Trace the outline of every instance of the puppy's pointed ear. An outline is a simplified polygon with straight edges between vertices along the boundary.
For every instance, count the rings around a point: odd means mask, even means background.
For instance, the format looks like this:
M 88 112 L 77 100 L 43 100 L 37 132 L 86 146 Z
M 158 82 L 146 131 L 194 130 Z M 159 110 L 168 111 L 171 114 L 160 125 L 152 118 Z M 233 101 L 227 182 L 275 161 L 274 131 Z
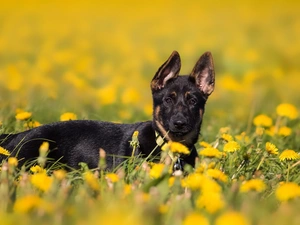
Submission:
M 173 52 L 165 63 L 159 68 L 151 82 L 151 89 L 154 90 L 158 90 L 164 87 L 167 81 L 171 79 L 171 78 L 175 78 L 178 76 L 181 66 L 181 62 L 179 54 L 177 51 L 173 51 Z
M 195 82 L 197 86 L 204 95 L 206 98 L 213 92 L 215 85 L 215 76 L 213 60 L 212 56 L 210 52 L 205 52 L 199 59 L 196 64 L 191 73 L 190 76 Z

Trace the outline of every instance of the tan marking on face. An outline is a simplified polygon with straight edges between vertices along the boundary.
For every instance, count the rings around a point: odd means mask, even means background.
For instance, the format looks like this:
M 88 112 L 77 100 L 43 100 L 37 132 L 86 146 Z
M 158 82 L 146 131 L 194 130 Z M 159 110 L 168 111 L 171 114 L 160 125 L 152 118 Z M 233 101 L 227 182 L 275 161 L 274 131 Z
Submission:
M 157 79 L 153 80 L 152 79 L 151 85 L 151 89 L 154 90 L 160 89 L 159 80 L 155 80 Z
M 157 120 L 159 118 L 160 108 L 160 106 L 157 106 L 154 111 L 154 116 Z
M 168 133 L 164 128 L 160 121 L 156 120 L 155 121 L 155 122 L 157 126 L 163 137 L 167 139 L 169 142 L 171 140 L 168 134 Z
M 204 117 L 203 116 L 203 111 L 205 110 L 201 109 L 199 110 L 200 118 Z
M 156 124 L 163 137 L 164 137 L 168 140 L 170 140 L 168 133 L 164 128 L 164 126 L 161 120 L 160 119 L 159 112 L 160 114 L 160 106 L 157 106 L 155 109 L 154 113 L 155 121 Z
M 185 93 L 185 98 L 187 99 L 190 94 L 189 90 L 188 92 Z
M 170 94 L 174 97 L 178 96 L 176 95 L 178 94 L 174 91 Z

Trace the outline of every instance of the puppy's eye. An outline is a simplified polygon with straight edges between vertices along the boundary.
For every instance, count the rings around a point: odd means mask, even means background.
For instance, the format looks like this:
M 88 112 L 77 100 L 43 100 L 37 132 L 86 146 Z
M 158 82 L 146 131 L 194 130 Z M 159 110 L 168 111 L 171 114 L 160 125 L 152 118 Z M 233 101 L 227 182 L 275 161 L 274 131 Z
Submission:
M 190 98 L 188 102 L 189 104 L 190 105 L 196 105 L 197 104 L 197 100 L 195 98 L 191 98 L 191 100 Z
M 172 104 L 173 101 L 171 97 L 167 97 L 164 99 L 165 103 L 170 104 Z

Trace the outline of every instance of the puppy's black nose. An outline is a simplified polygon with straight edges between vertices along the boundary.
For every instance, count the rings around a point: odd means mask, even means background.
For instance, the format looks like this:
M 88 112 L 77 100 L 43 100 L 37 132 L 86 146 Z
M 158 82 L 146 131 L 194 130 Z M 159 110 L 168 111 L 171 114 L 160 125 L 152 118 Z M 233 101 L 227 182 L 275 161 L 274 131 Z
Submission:
M 186 124 L 187 123 L 182 120 L 176 120 L 175 122 L 174 120 L 174 125 L 176 129 L 181 129 L 185 127 Z

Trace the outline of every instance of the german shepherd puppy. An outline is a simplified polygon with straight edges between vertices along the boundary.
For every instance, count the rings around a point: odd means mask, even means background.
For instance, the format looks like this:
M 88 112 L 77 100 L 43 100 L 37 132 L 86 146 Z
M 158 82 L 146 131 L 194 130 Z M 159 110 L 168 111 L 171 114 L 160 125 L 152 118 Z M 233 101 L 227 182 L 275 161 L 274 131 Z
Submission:
M 107 169 L 111 170 L 123 163 L 126 158 L 132 155 L 133 150 L 130 144 L 134 130 L 139 132 L 138 139 L 139 145 L 133 154 L 147 157 L 151 154 L 155 156 L 159 155 L 161 150 L 156 141 L 158 135 L 168 141 L 179 142 L 189 148 L 191 152 L 188 156 L 181 156 L 182 166 L 186 163 L 194 167 L 197 154 L 194 145 L 198 139 L 206 102 L 209 95 L 213 92 L 215 84 L 214 66 L 212 56 L 210 52 L 204 53 L 197 62 L 190 75 L 179 76 L 179 72 L 181 67 L 181 61 L 178 52 L 174 51 L 163 65 L 159 68 L 151 82 L 151 87 L 153 99 L 153 120 L 131 124 L 117 124 L 109 122 L 94 121 L 88 120 L 78 120 L 48 124 L 16 134 L 4 134 L 0 135 L 0 145 L 11 153 L 11 155 L 18 158 L 20 166 L 29 161 L 36 160 L 39 155 L 39 148 L 44 141 L 49 142 L 49 147 L 48 158 L 66 165 L 72 168 L 79 168 L 79 163 L 83 162 L 87 164 L 89 168 L 97 168 L 99 161 L 99 149 L 105 149 Z M 3 154 L 0 159 L 4 159 Z

